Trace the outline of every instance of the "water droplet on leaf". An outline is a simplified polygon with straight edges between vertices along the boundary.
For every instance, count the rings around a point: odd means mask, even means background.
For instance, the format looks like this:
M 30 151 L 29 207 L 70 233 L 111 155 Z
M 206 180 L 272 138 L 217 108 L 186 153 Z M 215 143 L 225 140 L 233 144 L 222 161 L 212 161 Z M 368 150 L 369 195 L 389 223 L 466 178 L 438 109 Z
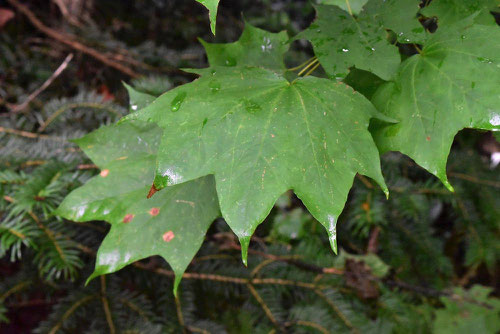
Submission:
M 219 81 L 215 80 L 212 81 L 208 84 L 210 85 L 208 85 L 212 93 L 216 93 L 221 89 L 221 85 Z
M 171 105 L 171 110 L 172 112 L 176 112 L 179 110 L 187 95 L 187 93 L 185 92 L 181 92 L 172 100 Z

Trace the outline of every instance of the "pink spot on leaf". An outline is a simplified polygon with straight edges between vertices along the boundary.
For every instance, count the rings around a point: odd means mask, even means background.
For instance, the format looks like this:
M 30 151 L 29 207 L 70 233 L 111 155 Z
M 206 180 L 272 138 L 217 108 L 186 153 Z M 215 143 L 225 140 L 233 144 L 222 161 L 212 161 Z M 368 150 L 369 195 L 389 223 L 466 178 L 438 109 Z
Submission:
M 170 242 L 175 236 L 175 234 L 171 231 L 167 231 L 169 232 L 164 233 L 162 237 L 165 242 Z
M 101 171 L 100 174 L 101 177 L 105 177 L 108 176 L 109 172 L 109 170 L 107 169 L 105 169 Z
M 123 219 L 123 223 L 130 223 L 133 219 L 136 216 L 133 214 L 127 214 Z
M 150 209 L 149 214 L 152 216 L 156 216 L 158 215 L 160 211 L 159 208 L 154 207 Z

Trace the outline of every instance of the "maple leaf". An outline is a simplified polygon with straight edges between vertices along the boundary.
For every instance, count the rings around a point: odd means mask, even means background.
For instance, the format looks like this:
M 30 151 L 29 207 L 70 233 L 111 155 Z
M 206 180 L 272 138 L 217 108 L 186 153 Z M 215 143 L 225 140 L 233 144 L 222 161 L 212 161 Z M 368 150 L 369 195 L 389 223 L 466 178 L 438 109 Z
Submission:
M 231 43 L 208 43 L 200 39 L 206 51 L 208 60 L 211 67 L 222 66 L 232 67 L 237 66 L 252 66 L 270 69 L 280 73 L 285 72 L 286 68 L 283 59 L 283 54 L 287 52 L 289 48 L 288 42 L 289 38 L 285 31 L 278 33 L 272 33 L 253 26 L 245 21 L 245 28 L 238 41 Z
M 154 174 L 157 148 L 161 137 L 161 130 L 153 124 L 142 122 L 131 122 L 124 124 L 106 126 L 76 141 L 82 149 L 101 169 L 101 173 L 68 195 L 57 210 L 57 214 L 68 219 L 80 222 L 98 220 L 105 220 L 112 225 L 110 231 L 100 246 L 97 256 L 95 270 L 89 280 L 97 276 L 114 272 L 133 262 L 154 255 L 159 255 L 166 259 L 176 274 L 174 289 L 176 290 L 183 273 L 202 244 L 207 230 L 219 213 L 214 181 L 211 176 L 166 189 L 150 200 L 146 199 Z M 131 106 L 143 107 L 152 97 L 134 90 L 127 86 L 130 93 Z
M 500 44 L 491 42 L 500 40 L 500 30 L 497 26 L 472 25 L 473 17 L 465 21 L 450 27 L 440 27 L 436 33 L 431 36 L 420 53 L 409 58 L 401 64 L 394 82 L 381 86 L 373 98 L 373 102 L 383 113 L 401 121 L 396 124 L 382 124 L 374 125 L 372 131 L 378 146 L 382 152 L 396 150 L 408 155 L 420 165 L 436 176 L 451 190 L 446 174 L 446 162 L 455 134 L 464 128 L 475 128 L 489 130 L 500 130 L 500 93 Z
M 367 129 L 371 117 L 381 117 L 369 101 L 346 85 L 319 78 L 309 77 L 290 82 L 270 70 L 252 67 L 216 67 L 196 72 L 203 74 L 201 78 L 164 94 L 147 107 L 121 121 L 136 119 L 152 121 L 165 130 L 158 152 L 155 188 L 160 189 L 211 174 L 215 175 L 217 191 L 223 217 L 240 239 L 244 262 L 251 235 L 269 213 L 278 197 L 287 190 L 293 189 L 315 218 L 323 224 L 328 231 L 332 247 L 336 251 L 336 222 L 343 208 L 355 174 L 359 172 L 372 178 L 387 191 L 380 169 L 379 154 Z
M 496 25 L 494 17 L 490 13 L 490 11 L 498 11 L 498 7 L 500 4 L 498 0 L 433 0 L 428 6 L 422 9 L 422 14 L 428 17 L 438 17 L 438 26 L 445 26 L 457 23 L 475 14 L 474 23 Z
M 425 33 L 424 29 L 417 19 L 418 1 L 414 0 L 387 1 L 379 0 L 369 0 L 358 15 L 354 16 L 352 12 L 347 12 L 336 6 L 328 5 L 320 5 L 316 6 L 317 17 L 310 27 L 297 35 L 294 39 L 307 39 L 313 44 L 315 54 L 330 78 L 344 78 L 352 67 L 372 72 L 384 80 L 388 80 L 392 78 L 401 60 L 397 47 L 389 42 L 386 30 L 393 30 L 398 40 L 402 43 L 416 42 L 425 39 Z

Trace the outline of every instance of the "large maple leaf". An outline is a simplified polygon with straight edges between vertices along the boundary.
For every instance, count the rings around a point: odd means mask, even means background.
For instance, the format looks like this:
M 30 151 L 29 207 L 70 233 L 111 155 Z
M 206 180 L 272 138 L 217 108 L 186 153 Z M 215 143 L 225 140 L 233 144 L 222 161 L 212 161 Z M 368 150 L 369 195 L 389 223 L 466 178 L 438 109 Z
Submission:
M 279 195 L 292 188 L 309 210 L 328 230 L 332 247 L 336 249 L 336 221 L 342 211 L 355 174 L 359 172 L 374 179 L 387 191 L 380 169 L 379 154 L 367 129 L 371 118 L 380 116 L 370 102 L 347 85 L 313 77 L 301 78 L 291 83 L 271 70 L 252 67 L 214 67 L 196 72 L 203 74 L 200 79 L 167 92 L 146 108 L 128 117 L 123 121 L 135 119 L 152 121 L 165 130 L 158 152 L 155 188 L 160 189 L 211 174 L 215 175 L 218 198 L 223 216 L 241 241 L 244 261 L 251 235 L 268 214 Z
M 408 155 L 420 165 L 441 179 L 448 188 L 452 189 L 446 177 L 446 162 L 455 134 L 463 128 L 475 128 L 489 130 L 500 130 L 500 42 L 500 30 L 497 26 L 471 25 L 474 17 L 469 19 L 454 26 L 440 28 L 427 42 L 419 54 L 411 57 L 401 64 L 394 82 L 383 85 L 375 95 L 373 101 L 383 113 L 401 121 L 396 124 L 380 124 L 373 127 L 374 136 L 381 151 L 397 150 Z

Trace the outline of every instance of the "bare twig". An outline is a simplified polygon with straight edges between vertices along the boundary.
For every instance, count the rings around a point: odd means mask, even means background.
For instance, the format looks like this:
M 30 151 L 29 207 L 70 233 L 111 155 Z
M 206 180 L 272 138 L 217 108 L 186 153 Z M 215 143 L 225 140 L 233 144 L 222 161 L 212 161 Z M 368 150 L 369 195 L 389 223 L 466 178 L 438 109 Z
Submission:
M 17 0 L 6 0 L 14 7 L 27 17 L 30 22 L 39 30 L 51 38 L 74 49 L 91 56 L 92 57 L 107 65 L 116 69 L 123 73 L 135 78 L 140 76 L 137 72 L 122 64 L 113 60 L 97 51 L 81 43 L 72 35 L 59 32 L 47 26 L 39 20 L 31 10 L 26 6 L 22 4 Z
M 43 122 L 37 132 L 43 132 L 48 126 L 50 124 L 62 114 L 67 111 L 77 108 L 88 108 L 107 111 L 116 115 L 120 115 L 120 113 L 112 108 L 105 105 L 99 103 L 89 102 L 74 102 L 76 103 L 71 103 L 63 105 L 47 118 L 47 120 Z
M 65 141 L 63 138 L 57 137 L 41 134 L 33 133 L 25 131 L 2 127 L 0 125 L 0 132 L 2 132 L 20 136 L 23 137 L 34 139 L 44 139 L 61 141 Z
M 331 332 L 327 330 L 327 329 L 320 325 L 316 323 L 308 321 L 301 320 L 297 320 L 299 321 L 285 323 L 286 326 L 289 327 L 296 325 L 306 327 L 313 328 L 317 330 L 323 334 L 328 334 Z
M 453 173 L 449 173 L 450 177 L 461 179 L 470 182 L 478 184 L 486 185 L 491 186 L 496 188 L 500 188 L 500 182 L 493 181 L 489 180 L 484 180 L 468 175 L 462 173 L 458 173 L 452 172 Z
M 29 95 L 25 101 L 20 104 L 14 106 L 11 110 L 13 112 L 18 112 L 24 110 L 29 104 L 35 98 L 48 87 L 52 84 L 52 83 L 67 67 L 69 63 L 72 59 L 74 55 L 70 53 L 56 70 L 39 88 Z
M 105 313 L 106 320 L 108 324 L 110 334 L 115 334 L 116 330 L 113 322 L 108 300 L 106 294 L 106 278 L 103 274 L 100 278 L 101 282 L 101 299 Z
M 373 228 L 370 234 L 369 240 L 367 248 L 367 253 L 377 253 L 378 245 L 378 237 L 380 233 L 381 230 L 379 226 L 377 226 Z
M 265 302 L 254 287 L 250 284 L 246 285 L 250 292 L 257 301 L 272 324 L 277 328 L 281 328 L 281 327 L 269 308 Z
M 97 297 L 97 295 L 89 295 L 82 298 L 76 302 L 66 311 L 58 322 L 49 332 L 49 334 L 53 334 L 57 333 L 62 326 L 65 320 L 71 316 L 78 308 L 87 303 L 91 300 Z
M 178 318 L 179 323 L 182 328 L 183 333 L 186 333 L 186 329 L 184 320 L 182 310 L 181 304 L 179 299 L 178 296 L 175 296 L 175 300 L 176 310 Z
M 63 16 L 69 23 L 78 27 L 81 27 L 82 25 L 69 11 L 66 5 L 63 0 L 53 0 L 53 2 L 57 5 Z
M 354 333 L 359 334 L 359 332 L 352 324 L 336 305 L 320 290 L 315 288 L 314 292 L 329 305 L 332 309 L 347 327 Z

